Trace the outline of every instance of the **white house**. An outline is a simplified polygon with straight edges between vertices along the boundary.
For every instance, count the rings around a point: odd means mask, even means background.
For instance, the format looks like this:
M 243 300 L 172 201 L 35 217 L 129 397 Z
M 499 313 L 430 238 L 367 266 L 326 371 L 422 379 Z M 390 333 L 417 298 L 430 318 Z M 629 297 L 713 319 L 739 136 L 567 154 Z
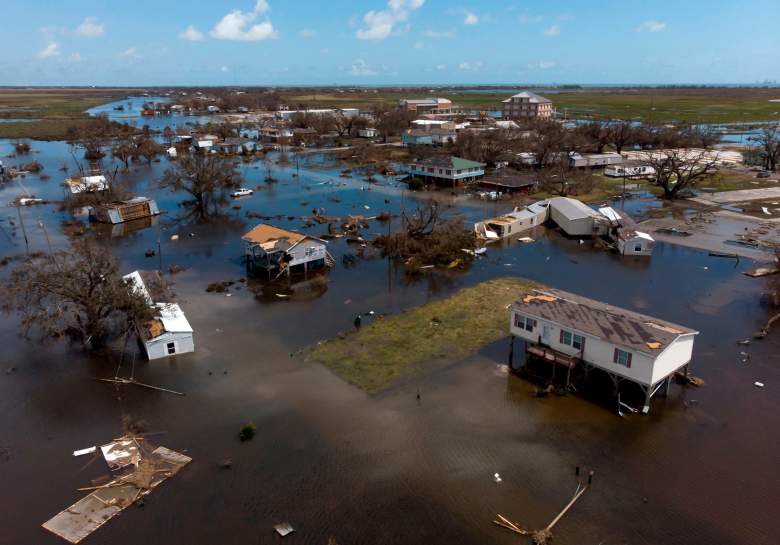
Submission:
M 619 229 L 617 237 L 617 247 L 620 255 L 647 256 L 652 256 L 654 240 L 652 236 L 647 233 L 630 229 Z
M 599 153 L 583 154 L 576 152 L 571 152 L 569 155 L 570 166 L 574 168 L 592 168 L 611 165 L 617 165 L 623 162 L 624 160 L 621 154 L 615 152 Z
M 164 298 L 161 278 L 158 272 L 142 271 L 135 271 L 122 277 L 132 284 L 137 292 L 141 293 L 146 299 L 148 304 L 157 311 L 155 317 L 148 322 L 136 324 L 139 337 L 149 360 L 153 360 L 178 354 L 195 352 L 193 330 L 178 304 L 170 302 L 157 302 L 153 300 Z
M 645 394 L 644 413 L 649 412 L 649 400 L 662 386 L 668 388 L 674 373 L 686 367 L 691 361 L 694 339 L 698 332 L 689 328 L 559 290 L 538 290 L 511 305 L 510 333 L 525 341 L 527 354 L 538 357 L 557 365 L 563 365 L 570 370 L 582 365 L 587 373 L 592 367 L 605 371 L 612 379 L 617 393 L 622 381 L 634 382 Z
M 478 237 L 488 239 L 495 239 L 516 236 L 546 222 L 549 216 L 549 207 L 547 201 L 540 201 L 521 209 L 516 207 L 512 212 L 476 223 L 474 227 Z
M 376 128 L 365 128 L 363 129 L 359 129 L 358 132 L 358 136 L 362 138 L 374 138 L 376 137 L 378 133 Z
M 613 164 L 605 167 L 604 171 L 604 175 L 610 177 L 620 177 L 633 178 L 650 177 L 655 175 L 655 170 L 652 166 L 646 165 L 617 165 Z

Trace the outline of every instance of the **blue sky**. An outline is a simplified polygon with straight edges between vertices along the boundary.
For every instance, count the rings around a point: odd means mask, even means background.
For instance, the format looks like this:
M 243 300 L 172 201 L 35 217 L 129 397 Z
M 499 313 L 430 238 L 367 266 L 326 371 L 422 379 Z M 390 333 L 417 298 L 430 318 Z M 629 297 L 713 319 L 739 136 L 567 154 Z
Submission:
M 780 0 L 637 0 L 633 2 L 597 0 L 500 1 L 386 0 L 285 0 L 161 1 L 5 0 L 3 11 L 4 48 L 0 53 L 0 85 L 266 85 L 524 83 L 752 83 L 765 80 L 780 80 Z

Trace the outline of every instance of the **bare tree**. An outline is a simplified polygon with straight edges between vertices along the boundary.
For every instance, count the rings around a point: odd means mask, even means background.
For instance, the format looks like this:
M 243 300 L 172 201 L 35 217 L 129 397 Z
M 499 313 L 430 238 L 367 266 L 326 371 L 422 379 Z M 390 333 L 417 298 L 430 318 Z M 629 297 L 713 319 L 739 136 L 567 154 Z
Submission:
M 464 158 L 485 163 L 494 167 L 498 162 L 506 157 L 507 153 L 518 146 L 518 141 L 513 136 L 512 130 L 496 130 L 483 132 L 465 131 L 461 133 L 451 147 L 454 153 Z
M 129 167 L 129 160 L 135 156 L 136 148 L 132 138 L 126 135 L 122 135 L 116 139 L 111 149 L 112 158 L 121 161 L 124 165 L 126 171 Z
M 780 126 L 764 127 L 757 136 L 750 137 L 750 140 L 758 145 L 764 153 L 766 162 L 765 165 L 768 170 L 774 171 L 780 161 Z
M 560 196 L 579 195 L 587 193 L 593 189 L 594 183 L 593 177 L 591 169 L 578 169 L 570 166 L 570 160 L 568 154 L 559 154 L 555 159 L 539 172 L 540 187 L 546 192 Z
M 628 121 L 618 121 L 611 124 L 610 137 L 610 142 L 617 153 L 621 153 L 624 147 L 635 144 L 637 140 L 638 133 L 637 129 L 633 123 Z
M 89 347 L 96 348 L 102 345 L 112 333 L 128 331 L 134 322 L 151 319 L 151 311 L 144 297 L 118 273 L 118 263 L 108 250 L 85 238 L 75 240 L 68 250 L 26 257 L 3 283 L 0 292 L 0 309 L 7 313 L 16 312 L 21 314 L 20 331 L 27 336 L 34 328 L 54 337 L 68 336 Z
M 583 137 L 587 146 L 592 148 L 597 153 L 603 153 L 606 146 L 612 142 L 613 138 L 612 131 L 612 127 L 609 122 L 598 120 L 592 120 L 577 127 L 575 132 Z
M 167 170 L 159 183 L 160 187 L 166 189 L 177 192 L 182 191 L 192 196 L 195 202 L 185 203 L 194 205 L 194 213 L 200 220 L 207 220 L 212 217 L 219 215 L 220 208 L 227 200 L 227 194 L 230 190 L 240 187 L 244 177 L 235 169 L 235 164 L 232 160 L 213 154 L 205 156 L 201 155 L 194 155 L 183 157 L 171 168 Z
M 148 136 L 144 136 L 135 141 L 137 155 L 144 158 L 147 162 L 149 166 L 155 158 L 162 153 L 163 149 L 161 145 L 157 143 L 154 139 Z
M 675 199 L 683 189 L 690 189 L 694 187 L 700 182 L 710 178 L 717 170 L 717 153 L 706 150 L 695 150 L 666 149 L 646 153 L 642 160 L 655 170 L 654 178 L 650 182 L 663 189 L 663 199 Z
M 534 134 L 527 142 L 528 149 L 534 156 L 535 167 L 540 168 L 554 160 L 556 155 L 562 153 L 566 146 L 567 135 L 565 129 L 559 123 L 543 120 L 533 122 L 531 126 Z

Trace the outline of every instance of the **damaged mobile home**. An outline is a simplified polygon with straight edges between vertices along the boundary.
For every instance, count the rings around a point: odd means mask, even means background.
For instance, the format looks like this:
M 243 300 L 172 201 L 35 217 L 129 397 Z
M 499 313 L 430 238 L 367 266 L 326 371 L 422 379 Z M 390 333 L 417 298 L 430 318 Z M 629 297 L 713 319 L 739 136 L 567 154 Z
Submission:
M 90 209 L 90 221 L 113 224 L 117 224 L 139 219 L 152 217 L 160 214 L 160 211 L 155 200 L 145 197 L 135 197 L 133 199 L 95 206 Z
M 305 272 L 314 269 L 334 266 L 334 260 L 327 250 L 327 241 L 308 235 L 275 227 L 265 224 L 260 224 L 245 234 L 242 238 L 245 244 L 245 259 L 250 272 L 264 271 L 270 277 L 274 273 L 278 276 L 285 272 L 289 275 L 293 269 L 297 267 Z
M 131 283 L 137 291 L 144 296 L 149 306 L 157 310 L 156 316 L 148 322 L 136 324 L 138 334 L 148 359 L 153 360 L 178 354 L 195 352 L 193 330 L 182 310 L 178 304 L 165 301 L 167 297 L 160 274 L 156 271 L 135 271 L 122 277 Z
M 586 381 L 591 370 L 603 371 L 612 381 L 615 395 L 619 395 L 621 383 L 632 383 L 639 387 L 644 395 L 643 414 L 649 411 L 651 398 L 660 390 L 667 394 L 674 374 L 684 369 L 685 374 L 691 361 L 694 339 L 698 332 L 692 329 L 563 291 L 552 289 L 538 290 L 511 305 L 510 333 L 514 337 L 518 337 L 525 341 L 525 351 L 528 356 L 551 364 L 553 381 L 556 365 L 566 368 L 566 386 L 569 386 L 572 373 L 580 371 Z
M 549 201 L 540 201 L 521 209 L 516 207 L 512 212 L 476 223 L 474 227 L 476 233 L 478 237 L 490 240 L 509 237 L 527 231 L 544 223 L 549 219 Z
M 71 194 L 76 194 L 84 192 L 92 192 L 103 191 L 109 188 L 109 184 L 105 176 L 101 174 L 97 174 L 75 178 L 69 178 L 65 180 L 64 184 Z

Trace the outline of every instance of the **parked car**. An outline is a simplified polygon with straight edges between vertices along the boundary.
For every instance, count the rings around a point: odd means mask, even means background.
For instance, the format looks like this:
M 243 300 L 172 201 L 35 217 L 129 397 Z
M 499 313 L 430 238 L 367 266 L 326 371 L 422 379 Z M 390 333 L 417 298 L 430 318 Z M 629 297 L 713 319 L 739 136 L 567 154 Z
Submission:
M 251 189 L 245 188 L 241 188 L 231 193 L 231 196 L 235 198 L 239 197 L 248 196 L 252 195 L 255 192 Z
M 771 174 L 769 171 L 761 171 L 757 173 L 756 177 L 759 178 L 769 178 Z

